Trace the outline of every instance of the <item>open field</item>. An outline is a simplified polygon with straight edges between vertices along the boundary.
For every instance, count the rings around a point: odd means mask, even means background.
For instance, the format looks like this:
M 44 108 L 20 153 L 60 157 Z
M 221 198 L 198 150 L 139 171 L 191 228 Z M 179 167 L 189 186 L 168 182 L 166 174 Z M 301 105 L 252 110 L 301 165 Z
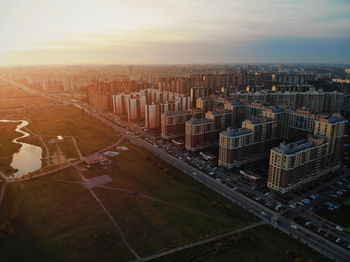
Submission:
M 223 231 L 239 228 L 256 221 L 255 217 L 208 189 L 149 153 L 130 144 L 125 144 L 131 149 L 118 155 L 108 168 L 97 166 L 83 173 L 89 178 L 107 174 L 114 180 L 104 186 L 93 188 L 94 192 L 120 226 L 128 242 L 137 253 L 142 256 L 201 239 Z M 50 253 L 50 261 L 129 261 L 134 259 L 122 241 L 118 232 L 112 225 L 110 220 L 99 204 L 81 184 L 82 180 L 73 168 L 54 174 L 24 182 L 9 184 L 0 211 L 0 227 L 5 224 L 10 233 L 0 235 L 0 245 L 1 261 L 22 261 L 29 256 L 37 261 L 46 261 Z M 163 168 L 170 168 L 165 174 Z M 122 188 L 130 191 L 117 191 Z M 208 204 L 211 200 L 215 204 Z M 149 161 L 148 156 L 153 162 Z
M 64 136 L 74 136 L 78 143 L 79 148 L 85 157 L 88 155 L 115 142 L 117 134 L 110 128 L 104 125 L 99 121 L 85 113 L 84 111 L 77 109 L 72 106 L 57 106 L 55 107 L 49 107 L 44 110 L 40 108 L 33 108 L 14 113 L 8 115 L 6 119 L 25 119 L 29 121 L 28 129 L 39 135 L 42 135 L 45 141 L 55 138 L 59 135 Z M 67 138 L 64 142 L 60 143 L 59 146 L 63 153 L 66 153 L 68 158 L 76 156 L 73 151 L 71 138 Z M 29 142 L 30 137 L 25 140 Z M 58 148 L 54 145 L 55 150 Z M 38 145 L 42 146 L 40 142 Z
M 44 97 L 26 92 L 19 88 L 11 85 L 8 83 L 2 80 L 0 80 L 0 110 L 3 109 L 11 109 L 19 107 L 37 105 L 47 104 L 50 103 L 54 103 L 54 101 Z
M 119 135 L 115 131 L 104 125 L 99 121 L 89 116 L 83 111 L 70 106 L 56 106 L 54 107 L 49 107 L 44 110 L 41 108 L 34 108 L 23 110 L 19 112 L 12 113 L 2 116 L 6 119 L 20 120 L 25 119 L 29 121 L 29 125 L 24 130 L 41 136 L 46 145 L 49 150 L 50 163 L 55 165 L 69 160 L 78 158 L 79 156 L 73 142 L 73 137 L 75 137 L 79 149 L 84 157 L 117 141 Z M 19 149 L 19 145 L 11 143 L 12 138 L 21 135 L 14 132 L 16 123 L 0 123 L 0 144 L 0 170 L 6 174 L 10 174 L 14 171 L 9 165 L 12 159 L 11 155 Z M 46 166 L 47 160 L 47 151 L 39 136 L 29 136 L 21 141 L 39 146 L 43 148 L 43 166 Z M 66 136 L 63 142 L 56 143 L 49 143 L 50 140 L 57 138 L 57 135 Z
M 325 262 L 330 260 L 308 247 L 294 239 L 268 225 L 264 225 L 230 237 L 218 242 L 214 242 L 183 251 L 155 260 L 158 262 L 165 261 L 169 262 L 184 261 L 203 261 L 207 262 L 211 261 L 220 262 L 232 261 L 247 262 L 263 262 L 267 261 L 272 262 L 278 262 L 283 261 L 287 262 L 300 261 L 308 262 L 310 261 Z
M 192 179 L 185 174 L 148 152 L 129 143 L 123 143 L 130 149 L 116 157 L 110 167 L 102 168 L 92 168 L 84 173 L 86 177 L 91 178 L 103 174 L 107 174 L 112 178 L 113 182 L 107 184 L 105 188 L 94 188 L 95 192 L 110 212 L 120 223 L 132 246 L 142 255 L 148 254 L 190 242 L 225 231 L 239 228 L 258 220 L 242 209 Z M 165 202 L 156 201 L 146 197 L 151 197 Z M 121 192 L 126 189 L 132 192 Z
M 6 174 L 10 174 L 14 172 L 15 170 L 10 166 L 12 159 L 12 155 L 18 151 L 21 145 L 13 143 L 12 144 L 12 140 L 17 137 L 19 137 L 22 135 L 19 133 L 14 131 L 19 123 L 6 123 L 0 122 L 0 171 L 1 171 Z
M 33 261 L 48 261 L 48 256 L 50 261 L 110 261 L 112 257 L 119 258 L 123 261 L 132 259 L 132 257 L 121 241 L 119 236 L 102 210 L 85 188 L 78 184 L 55 181 L 62 179 L 77 181 L 81 180 L 72 169 L 46 177 L 25 182 L 9 184 L 6 190 L 6 194 L 0 209 L 0 224 L 3 228 L 7 221 L 11 230 L 6 234 L 0 234 L 0 261 L 25 261 L 28 257 Z

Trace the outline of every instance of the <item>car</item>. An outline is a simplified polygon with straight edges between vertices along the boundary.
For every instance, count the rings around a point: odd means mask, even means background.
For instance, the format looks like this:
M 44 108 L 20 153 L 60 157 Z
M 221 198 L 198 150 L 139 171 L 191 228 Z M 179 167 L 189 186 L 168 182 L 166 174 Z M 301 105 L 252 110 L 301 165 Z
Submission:
M 335 241 L 338 243 L 339 243 L 343 240 L 341 238 L 337 238 Z
M 298 230 L 298 227 L 296 225 L 292 224 L 291 225 L 290 227 L 295 230 Z
M 344 230 L 342 227 L 337 225 L 336 228 L 338 231 L 343 232 Z
M 308 220 L 306 223 L 305 221 L 305 226 L 310 226 L 311 224 L 310 220 L 309 222 Z
M 260 214 L 266 217 L 268 216 L 266 212 L 262 211 L 261 213 L 260 211 Z
M 295 207 L 296 209 L 296 206 L 292 204 L 289 205 L 289 206 L 294 209 Z
M 326 232 L 322 229 L 320 228 L 316 230 L 318 231 L 317 232 L 321 234 L 324 234 Z
M 300 201 L 304 204 L 306 204 L 310 203 L 310 200 L 307 198 Z
M 313 195 L 308 196 L 312 199 L 315 199 L 318 198 L 314 195 Z

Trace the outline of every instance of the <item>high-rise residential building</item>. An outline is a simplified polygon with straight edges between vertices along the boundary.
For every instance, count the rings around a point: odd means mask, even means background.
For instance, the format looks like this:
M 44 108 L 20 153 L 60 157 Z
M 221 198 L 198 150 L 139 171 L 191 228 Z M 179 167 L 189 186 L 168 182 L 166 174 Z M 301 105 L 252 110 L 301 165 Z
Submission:
M 194 107 L 196 106 L 196 102 L 198 98 L 200 98 L 209 97 L 212 93 L 213 95 L 214 91 L 213 88 L 205 87 L 192 87 L 190 90 L 190 101 L 192 106 Z
M 269 107 L 271 108 L 267 108 L 262 111 L 262 116 L 275 120 L 273 122 L 273 129 L 276 130 L 275 136 L 280 138 L 288 136 L 287 135 L 287 114 L 282 108 L 278 107 Z
M 252 130 L 245 128 L 234 129 L 232 128 L 227 128 L 227 130 L 220 133 L 219 142 L 219 157 L 218 164 L 227 168 L 231 168 L 235 166 L 239 166 L 253 160 L 254 151 L 255 151 L 254 144 L 254 134 Z
M 236 166 L 240 166 L 244 164 L 258 160 L 267 157 L 270 149 L 278 144 L 281 138 L 277 136 L 277 128 L 274 120 L 267 117 L 250 117 L 242 122 L 242 128 L 236 129 L 228 128 L 227 130 L 220 133 L 219 144 L 219 165 L 229 168 Z
M 215 124 L 213 120 L 208 118 L 198 119 L 193 118 L 185 122 L 185 146 L 187 150 L 194 151 L 200 150 L 209 147 L 213 146 L 217 144 L 217 132 L 215 128 Z
M 229 98 L 236 100 L 242 100 L 249 103 L 254 103 L 265 104 L 288 107 L 291 108 L 307 110 L 315 112 L 323 112 L 327 113 L 340 112 L 345 100 L 344 94 L 336 91 L 330 92 L 316 91 L 310 88 L 308 91 L 302 92 L 287 91 L 283 92 L 279 91 L 273 92 L 274 91 L 263 90 L 260 92 L 236 92 L 231 94 Z
M 201 118 L 203 117 L 203 113 L 199 110 L 188 110 L 186 111 L 172 111 L 174 112 L 169 111 L 161 114 L 161 137 L 167 139 L 179 137 L 183 137 L 185 134 L 185 122 L 190 119 L 193 118 Z
M 279 73 L 275 74 L 272 74 L 272 81 L 277 83 L 286 84 L 302 85 L 306 85 L 309 84 L 310 81 L 314 81 L 315 79 L 315 74 L 299 73 L 290 73 L 292 74 L 284 73 Z
M 257 116 L 255 117 L 251 117 L 247 119 L 242 122 L 242 128 L 246 128 L 252 130 L 254 134 L 254 141 L 257 142 L 270 140 L 275 138 L 276 136 L 276 129 L 274 124 L 274 120 L 267 117 Z
M 330 115 L 322 116 L 315 121 L 313 133 L 316 135 L 324 136 L 328 138 L 328 142 L 327 153 L 331 155 L 331 162 L 332 166 L 336 167 L 340 167 L 341 156 L 342 148 L 342 143 L 346 125 L 347 121 L 346 119 L 339 115 L 334 114 Z
M 232 122 L 231 126 L 235 128 L 237 128 L 241 127 L 242 120 L 246 118 L 246 107 L 247 107 L 244 103 L 235 101 L 237 102 L 229 102 L 224 104 L 224 108 L 232 111 Z
M 119 95 L 114 95 L 112 96 L 113 106 L 113 112 L 117 114 L 127 114 L 127 99 L 132 95 L 128 94 L 117 94 Z
M 228 127 L 232 126 L 233 120 L 233 111 L 226 109 L 216 109 L 218 110 L 209 111 L 205 114 L 205 118 L 213 120 L 214 124 L 214 129 L 217 131 L 222 131 L 226 129 Z
M 146 100 L 146 96 L 142 95 L 138 95 L 136 96 L 130 96 L 130 97 L 126 99 L 127 115 L 127 117 L 128 121 L 143 120 L 145 119 L 145 110 Z
M 323 137 L 310 137 L 306 140 L 301 140 L 288 144 L 282 143 L 277 147 L 271 149 L 268 180 L 267 187 L 281 193 L 285 193 L 321 176 L 332 171 L 327 158 L 327 138 Z
M 161 114 L 167 112 L 169 107 L 168 108 L 168 104 L 152 104 L 150 105 L 145 105 L 145 127 L 151 129 L 160 128 L 161 124 Z
M 225 109 L 216 109 L 218 110 L 206 112 L 204 119 L 191 119 L 186 122 L 186 149 L 193 151 L 199 150 L 213 146 L 217 145 L 219 140 L 219 136 L 220 132 L 231 126 L 233 121 L 232 119 L 233 115 L 231 110 Z
M 285 137 L 292 140 L 297 139 L 301 137 L 306 137 L 308 134 L 313 132 L 315 121 L 321 115 L 305 110 L 300 110 L 302 109 L 294 110 L 288 110 L 290 109 L 286 110 L 287 123 L 286 128 L 287 128 Z
M 88 104 L 96 109 L 104 111 L 109 111 L 113 112 L 113 95 L 124 93 L 138 92 L 145 89 L 149 88 L 149 84 L 144 82 L 140 82 L 127 80 L 109 81 L 101 81 L 99 80 L 94 82 L 88 87 L 87 92 Z
M 207 112 L 214 109 L 214 102 L 212 98 L 210 97 L 200 97 L 196 99 L 196 108 L 202 110 L 203 112 Z
M 321 176 L 338 170 L 340 166 L 342 143 L 342 139 L 344 135 L 345 126 L 347 122 L 344 118 L 339 115 L 319 115 L 314 121 L 312 132 L 314 136 L 309 136 L 308 140 L 302 140 L 288 144 L 283 143 L 279 146 L 271 149 L 268 183 L 268 187 L 279 192 L 284 193 L 294 189 Z

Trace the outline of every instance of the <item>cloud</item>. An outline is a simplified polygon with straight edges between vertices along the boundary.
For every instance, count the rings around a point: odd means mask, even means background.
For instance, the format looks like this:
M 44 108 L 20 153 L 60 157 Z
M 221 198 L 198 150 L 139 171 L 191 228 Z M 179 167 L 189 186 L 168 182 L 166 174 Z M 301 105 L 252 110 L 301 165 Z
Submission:
M 27 62 L 34 52 L 40 61 L 45 61 L 44 57 L 61 60 L 54 52 L 58 53 L 69 60 L 73 57 L 78 61 L 84 61 L 90 59 L 92 63 L 114 59 L 118 61 L 136 61 L 149 63 L 152 58 L 156 64 L 159 61 L 171 63 L 180 59 L 184 61 L 218 61 L 226 59 L 253 61 L 251 54 L 256 54 L 255 61 L 259 59 L 275 61 L 281 59 L 296 59 L 299 53 L 313 61 L 320 59 L 348 61 L 349 47 L 343 46 L 350 38 L 350 1 L 334 0 L 315 0 L 311 1 L 295 0 L 272 0 L 268 1 L 254 0 L 200 0 L 195 1 L 179 0 L 73 0 L 54 1 L 50 0 L 21 0 L 17 1 L 3 0 L 0 12 L 0 35 L 7 35 L 0 43 L 0 53 L 11 52 L 6 55 L 7 61 L 16 60 L 14 54 L 24 53 L 17 50 L 27 50 Z M 340 57 L 336 47 L 343 52 L 344 58 Z M 275 54 L 271 53 L 269 46 L 274 47 Z M 321 47 L 313 50 L 312 45 Z M 316 58 L 316 50 L 323 50 L 318 53 Z M 142 54 L 146 49 L 149 54 Z M 77 55 L 72 55 L 74 49 Z M 40 49 L 44 52 L 37 53 Z

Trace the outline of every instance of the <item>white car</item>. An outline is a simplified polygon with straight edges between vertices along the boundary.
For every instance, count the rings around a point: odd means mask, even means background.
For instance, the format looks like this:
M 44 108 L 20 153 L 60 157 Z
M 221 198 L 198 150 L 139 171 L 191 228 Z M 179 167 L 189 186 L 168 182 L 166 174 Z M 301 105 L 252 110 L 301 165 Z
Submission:
M 295 230 L 298 230 L 298 227 L 296 225 L 292 224 L 290 227 Z
M 261 213 L 260 211 L 261 215 L 262 215 L 266 217 L 268 216 L 266 212 L 262 211 Z
M 342 232 L 344 229 L 342 227 L 338 226 L 336 226 L 336 228 L 337 230 Z

